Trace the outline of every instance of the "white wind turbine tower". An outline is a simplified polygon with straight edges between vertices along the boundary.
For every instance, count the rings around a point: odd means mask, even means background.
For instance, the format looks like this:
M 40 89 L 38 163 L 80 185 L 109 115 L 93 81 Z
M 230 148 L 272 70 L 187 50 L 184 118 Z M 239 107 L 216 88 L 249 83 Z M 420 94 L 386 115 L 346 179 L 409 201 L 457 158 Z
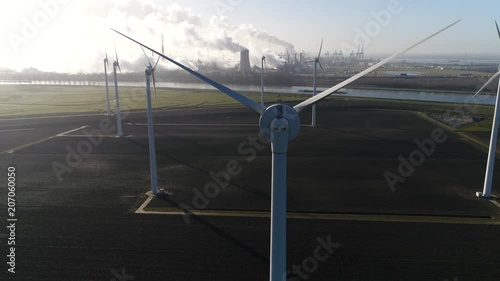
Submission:
M 317 57 L 315 57 L 314 62 L 314 68 L 313 87 L 313 97 L 316 95 L 317 91 L 317 65 L 319 65 L 324 75 L 325 75 L 325 72 L 323 67 L 320 62 L 321 50 L 322 52 L 323 38 L 321 41 L 319 52 Z M 314 127 L 316 126 L 316 106 L 315 103 L 312 107 L 312 117 L 311 126 Z
M 158 179 L 157 168 L 156 155 L 155 142 L 153 120 L 152 105 L 151 100 L 151 96 L 150 77 L 154 78 L 153 79 L 153 87 L 155 90 L 154 70 L 159 61 L 159 57 L 154 67 L 152 66 L 150 61 L 145 52 L 142 46 L 141 47 L 148 62 L 148 65 L 145 70 L 146 82 L 146 90 L 147 108 L 148 130 L 149 151 L 150 161 L 151 188 L 153 195 L 158 194 Z
M 261 133 L 267 140 L 271 142 L 272 158 L 271 203 L 270 266 L 270 281 L 280 281 L 286 279 L 286 219 L 287 211 L 286 207 L 287 167 L 287 156 L 288 143 L 296 137 L 300 128 L 300 122 L 299 113 L 347 85 L 382 66 L 402 53 L 410 50 L 454 25 L 460 21 L 459 20 L 431 35 L 406 49 L 395 54 L 385 59 L 352 77 L 294 106 L 279 103 L 272 105 L 267 108 L 239 93 L 199 73 L 137 41 L 113 29 L 116 32 L 134 42 L 152 51 L 181 68 L 260 114 L 260 120 L 259 125 Z
M 498 133 L 498 129 L 500 116 L 499 112 L 500 108 L 500 79 L 498 85 L 493 121 L 488 156 L 483 192 L 476 192 L 476 197 L 490 198 L 491 196 L 492 185 L 493 179 L 494 167 L 496 155 L 496 150 Z M 500 67 L 499 65 L 498 72 L 493 75 L 473 97 L 477 96 L 482 90 L 500 75 Z M 500 30 L 498 26 L 497 22 L 495 22 L 499 38 L 500 40 Z
M 262 56 L 261 61 L 261 105 L 264 106 L 264 72 L 265 56 Z
M 106 115 L 109 116 L 111 116 L 110 104 L 109 95 L 108 81 L 107 66 L 109 65 L 107 53 L 105 50 L 105 57 L 103 61 L 104 65 L 105 82 L 106 92 L 106 99 L 107 111 Z
M 117 130 L 117 137 L 122 137 L 123 135 L 122 127 L 122 123 L 120 111 L 119 95 L 118 90 L 117 73 L 117 69 L 121 70 L 119 63 L 118 56 L 117 57 L 116 45 L 115 48 L 115 60 L 113 63 L 113 70 L 115 87 L 115 91 L 116 109 Z

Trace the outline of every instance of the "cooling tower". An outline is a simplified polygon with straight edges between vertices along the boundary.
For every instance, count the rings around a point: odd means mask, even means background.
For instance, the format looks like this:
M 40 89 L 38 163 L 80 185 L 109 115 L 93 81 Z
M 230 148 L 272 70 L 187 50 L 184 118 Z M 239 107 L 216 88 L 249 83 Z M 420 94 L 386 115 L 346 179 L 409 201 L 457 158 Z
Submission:
M 239 71 L 242 72 L 251 72 L 251 69 L 249 57 L 249 50 L 247 49 L 240 51 L 240 64 Z

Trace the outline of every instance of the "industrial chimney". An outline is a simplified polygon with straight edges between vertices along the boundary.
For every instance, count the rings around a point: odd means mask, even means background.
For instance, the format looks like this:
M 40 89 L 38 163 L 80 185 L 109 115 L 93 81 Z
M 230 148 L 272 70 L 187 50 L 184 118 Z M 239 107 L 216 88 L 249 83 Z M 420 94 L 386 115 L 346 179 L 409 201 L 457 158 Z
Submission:
M 240 51 L 240 64 L 239 71 L 242 72 L 251 72 L 251 69 L 249 57 L 249 50 L 247 49 Z

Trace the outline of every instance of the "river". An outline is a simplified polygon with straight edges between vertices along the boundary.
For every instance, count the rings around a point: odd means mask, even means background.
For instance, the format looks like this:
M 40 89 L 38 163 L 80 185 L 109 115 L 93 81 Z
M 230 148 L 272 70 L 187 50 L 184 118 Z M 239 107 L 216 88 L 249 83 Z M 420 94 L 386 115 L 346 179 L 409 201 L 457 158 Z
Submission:
M 420 101 L 446 102 L 449 103 L 473 103 L 478 104 L 495 105 L 495 95 L 478 95 L 471 101 L 473 94 L 463 94 L 426 91 L 397 90 L 363 89 L 358 89 L 346 88 L 341 90 L 342 94 L 338 95 L 345 95 L 355 97 L 361 97 L 387 99 L 394 99 Z M 311 92 L 299 92 L 304 90 L 311 91 L 312 87 L 295 86 L 289 87 L 281 87 L 265 86 L 265 92 L 302 94 L 311 96 Z M 163 87 L 183 89 L 215 89 L 208 84 L 190 83 L 184 83 L 158 82 L 156 87 Z M 234 90 L 242 92 L 248 91 L 255 92 L 260 92 L 260 86 L 250 85 L 225 85 Z M 131 86 L 143 86 L 142 83 L 127 83 L 125 82 L 118 85 Z M 326 90 L 328 88 L 317 88 L 318 92 Z

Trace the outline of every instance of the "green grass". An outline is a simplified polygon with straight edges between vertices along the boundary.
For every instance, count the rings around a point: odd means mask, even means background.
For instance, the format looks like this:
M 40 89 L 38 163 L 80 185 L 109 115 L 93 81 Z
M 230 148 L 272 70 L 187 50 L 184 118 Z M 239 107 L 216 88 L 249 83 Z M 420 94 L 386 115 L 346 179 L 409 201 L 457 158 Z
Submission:
M 0 116 L 23 116 L 64 113 L 105 112 L 106 108 L 105 88 L 94 86 L 67 86 L 45 85 L 6 85 L 0 87 Z M 157 100 L 152 102 L 154 108 L 202 107 L 240 106 L 238 102 L 218 91 L 200 90 L 157 89 Z M 146 97 L 145 88 L 135 87 L 121 87 L 119 91 L 121 110 L 142 110 L 146 108 Z M 286 101 L 303 100 L 305 96 L 285 94 L 280 96 L 276 94 L 266 94 L 266 102 L 275 102 L 280 98 Z M 260 93 L 244 93 L 253 100 L 260 101 Z M 110 87 L 111 108 L 115 108 L 114 95 L 114 88 Z
M 473 123 L 465 125 L 455 130 L 458 132 L 491 132 L 492 124 L 492 120 L 485 120 L 487 121 L 477 123 Z
M 0 87 L 0 116 L 11 116 L 65 113 L 102 112 L 106 111 L 105 98 L 105 88 L 96 86 L 68 86 L 46 85 L 5 85 Z M 212 107 L 239 106 L 239 103 L 226 95 L 214 90 L 186 90 L 161 88 L 157 90 L 157 100 L 152 102 L 154 108 L 202 107 Z M 328 99 L 335 99 L 334 107 L 367 107 L 383 109 L 397 109 L 424 112 L 443 112 L 452 109 L 454 105 L 445 103 L 416 101 L 390 100 L 367 98 L 356 98 L 345 96 L 335 96 Z M 140 110 L 146 108 L 145 88 L 140 87 L 120 87 L 120 103 L 122 108 L 126 110 Z M 309 96 L 301 94 L 284 94 L 266 93 L 265 97 L 266 103 L 275 102 L 280 98 L 286 101 L 302 101 Z M 491 116 L 492 107 L 478 106 L 479 113 Z M 260 101 L 260 93 L 243 93 L 253 100 Z M 114 88 L 110 87 L 111 108 L 115 108 L 114 95 Z

